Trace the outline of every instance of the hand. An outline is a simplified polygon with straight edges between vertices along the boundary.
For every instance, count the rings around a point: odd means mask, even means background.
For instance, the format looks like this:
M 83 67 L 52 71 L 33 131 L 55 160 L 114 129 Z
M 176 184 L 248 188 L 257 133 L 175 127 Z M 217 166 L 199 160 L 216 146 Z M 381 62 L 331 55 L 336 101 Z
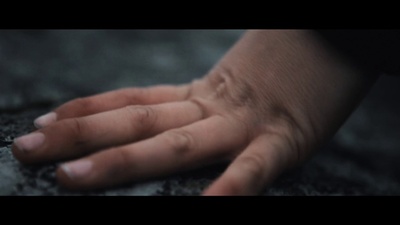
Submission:
M 279 174 L 305 160 L 311 153 L 332 136 L 359 102 L 373 83 L 364 76 L 347 61 L 310 31 L 249 31 L 205 77 L 186 85 L 176 86 L 163 85 L 145 88 L 128 88 L 70 101 L 35 121 L 38 130 L 14 141 L 12 154 L 23 163 L 33 163 L 77 159 L 62 165 L 56 170 L 60 184 L 72 189 L 92 189 L 112 186 L 126 182 L 152 178 L 201 167 L 225 161 L 231 162 L 225 172 L 209 187 L 204 191 L 204 195 L 242 195 L 257 194 Z

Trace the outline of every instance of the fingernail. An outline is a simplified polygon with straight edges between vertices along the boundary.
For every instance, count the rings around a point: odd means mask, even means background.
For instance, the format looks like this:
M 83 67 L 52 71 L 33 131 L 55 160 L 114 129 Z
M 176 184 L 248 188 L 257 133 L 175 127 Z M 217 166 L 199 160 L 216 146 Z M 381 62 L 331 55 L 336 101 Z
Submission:
M 53 112 L 51 112 L 46 114 L 42 116 L 41 116 L 34 120 L 34 124 L 36 128 L 41 128 L 45 127 L 49 125 L 57 120 L 57 114 Z
M 71 180 L 81 178 L 89 174 L 89 173 L 92 168 L 93 163 L 91 161 L 87 160 L 81 160 L 77 161 L 65 164 L 60 167 Z
M 17 148 L 22 151 L 26 152 L 35 150 L 43 144 L 45 140 L 45 136 L 43 133 L 37 132 L 35 133 L 33 133 L 14 139 L 14 143 Z

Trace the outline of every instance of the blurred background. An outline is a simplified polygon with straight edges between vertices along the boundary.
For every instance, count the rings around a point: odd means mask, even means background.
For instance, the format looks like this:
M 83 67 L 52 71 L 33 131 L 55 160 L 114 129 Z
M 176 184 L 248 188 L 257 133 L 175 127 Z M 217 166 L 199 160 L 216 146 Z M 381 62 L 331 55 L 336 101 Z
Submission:
M 134 183 L 111 189 L 82 193 L 65 190 L 57 186 L 54 175 L 55 164 L 32 167 L 22 166 L 11 156 L 10 147 L 13 138 L 33 130 L 32 120 L 56 106 L 71 99 L 123 87 L 136 86 L 145 86 L 168 83 L 173 84 L 184 83 L 203 76 L 243 34 L 244 30 L 0 30 L 0 195 L 190 195 L 197 194 L 222 172 L 226 165 L 220 165 L 143 183 Z M 400 134 L 399 77 L 382 76 L 371 92 L 331 141 L 306 164 L 286 173 L 264 191 L 266 195 L 400 195 Z

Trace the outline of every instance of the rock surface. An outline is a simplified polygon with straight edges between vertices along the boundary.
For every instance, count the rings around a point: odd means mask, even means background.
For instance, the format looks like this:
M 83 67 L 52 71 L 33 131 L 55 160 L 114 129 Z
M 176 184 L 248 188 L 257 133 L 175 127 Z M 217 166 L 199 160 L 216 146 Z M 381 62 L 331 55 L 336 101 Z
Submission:
M 148 30 L 34 30 L 1 30 L 0 35 L 0 195 L 197 195 L 214 179 L 223 172 L 226 165 L 220 165 L 143 183 L 135 183 L 115 188 L 90 192 L 72 192 L 61 188 L 57 185 L 54 172 L 56 164 L 29 167 L 19 164 L 12 156 L 10 148 L 13 138 L 34 130 L 32 123 L 33 119 L 65 101 L 73 98 L 128 86 L 145 86 L 164 83 L 185 83 L 202 76 L 226 51 L 235 42 L 243 31 L 237 30 L 215 30 L 211 31 L 201 30 L 154 31 Z M 264 191 L 264 195 L 400 195 L 400 138 L 400 107 L 397 103 L 400 96 L 400 78 L 386 76 L 381 78 L 367 97 L 331 141 L 307 163 L 283 175 Z

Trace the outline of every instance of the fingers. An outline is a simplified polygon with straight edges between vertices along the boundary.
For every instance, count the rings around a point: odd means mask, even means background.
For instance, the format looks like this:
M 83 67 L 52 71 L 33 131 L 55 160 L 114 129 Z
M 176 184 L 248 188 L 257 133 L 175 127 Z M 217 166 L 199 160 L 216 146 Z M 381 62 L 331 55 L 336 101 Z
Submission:
M 191 101 L 185 101 L 183 102 L 175 102 L 149 106 L 130 106 L 115 110 L 78 118 L 66 119 L 55 123 L 32 134 L 21 137 L 15 140 L 13 147 L 13 153 L 19 160 L 25 163 L 35 163 L 53 160 L 58 160 L 85 155 L 99 149 L 125 144 L 155 135 L 169 129 L 183 126 L 199 120 L 203 119 L 203 111 L 198 105 Z
M 47 126 L 56 121 L 68 118 L 80 117 L 102 112 L 116 109 L 130 105 L 147 105 L 156 104 L 174 101 L 183 101 L 189 93 L 189 85 L 179 86 L 170 86 L 164 85 L 162 86 L 156 86 L 149 88 L 127 88 L 108 92 L 88 97 L 72 100 L 62 105 L 53 111 L 36 119 L 34 123 L 37 128 L 41 128 Z
M 211 186 L 204 191 L 203 195 L 253 195 L 258 193 L 279 174 L 283 167 L 287 164 L 283 152 L 284 150 L 279 143 L 279 140 L 273 137 L 264 135 L 259 137 L 253 141 L 251 143 L 242 154 L 237 157 L 222 175 L 222 176 L 215 181 Z
M 165 175 L 184 170 L 192 169 L 201 166 L 218 162 L 225 159 L 233 150 L 243 147 L 246 138 L 245 131 L 240 124 L 228 119 L 218 116 L 214 116 L 209 118 L 178 129 L 169 130 L 152 138 L 137 143 L 103 151 L 77 161 L 65 164 L 58 169 L 57 173 L 60 183 L 68 188 L 77 189 L 88 189 L 106 187 L 130 181 L 146 179 Z

